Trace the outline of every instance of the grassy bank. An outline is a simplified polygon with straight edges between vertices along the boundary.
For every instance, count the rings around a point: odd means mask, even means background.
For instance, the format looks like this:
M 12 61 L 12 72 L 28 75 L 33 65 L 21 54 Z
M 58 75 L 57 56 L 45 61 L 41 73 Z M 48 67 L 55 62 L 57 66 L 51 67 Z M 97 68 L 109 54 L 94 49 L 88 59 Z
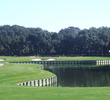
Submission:
M 54 74 L 37 68 L 35 68 L 41 65 L 33 64 L 16 64 L 4 63 L 4 66 L 1 66 L 0 69 L 0 85 L 16 85 L 18 83 L 29 81 L 34 80 L 46 78 L 53 76 L 54 76 Z
M 27 81 L 40 79 L 45 78 L 47 78 L 54 75 L 54 74 L 51 73 L 43 70 L 41 70 L 37 68 L 35 68 L 39 66 L 40 65 L 34 64 L 11 64 L 6 62 L 11 61 L 30 61 L 35 58 L 41 58 L 41 57 L 4 57 L 2 55 L 1 59 L 6 58 L 7 60 L 0 63 L 4 63 L 4 66 L 0 66 L 0 100 L 109 100 L 110 98 L 110 87 L 75 87 L 71 88 L 63 87 L 41 87 L 23 86 L 18 86 L 15 84 Z M 55 59 L 63 61 L 64 60 L 80 60 L 85 59 L 85 60 L 89 59 L 94 60 L 94 59 L 101 60 L 107 60 L 110 58 L 101 57 L 103 58 L 98 57 L 92 58 L 84 57 L 58 57 Z M 46 57 L 41 59 L 45 59 L 49 58 L 54 58 L 52 57 Z

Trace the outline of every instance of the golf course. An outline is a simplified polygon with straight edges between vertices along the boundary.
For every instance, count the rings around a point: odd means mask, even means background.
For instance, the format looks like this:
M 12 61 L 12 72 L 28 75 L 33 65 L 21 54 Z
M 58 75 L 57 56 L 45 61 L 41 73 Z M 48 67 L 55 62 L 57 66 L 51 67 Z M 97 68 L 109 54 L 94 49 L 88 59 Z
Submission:
M 25 63 L 18 64 L 16 63 L 9 63 L 12 62 L 25 62 L 32 61 L 32 59 L 43 59 L 41 60 L 46 61 L 49 59 L 54 59 L 57 61 L 74 61 L 99 60 L 110 60 L 110 58 L 108 57 L 37 57 L 33 56 L 23 57 L 17 57 L 1 56 L 0 59 L 1 59 L 0 64 L 1 64 L 0 69 L 0 100 L 109 100 L 110 98 L 110 87 L 45 87 L 27 86 L 17 86 L 18 83 L 20 83 L 28 81 L 37 80 L 51 77 L 56 75 L 48 71 L 37 68 L 44 65 L 39 64 Z

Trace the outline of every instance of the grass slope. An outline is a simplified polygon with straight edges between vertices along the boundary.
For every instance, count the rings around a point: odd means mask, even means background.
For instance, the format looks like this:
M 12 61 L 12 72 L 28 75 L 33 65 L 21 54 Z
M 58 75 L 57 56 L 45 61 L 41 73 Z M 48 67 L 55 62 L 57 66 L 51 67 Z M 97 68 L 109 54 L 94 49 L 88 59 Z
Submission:
M 35 80 L 44 78 L 48 78 L 49 77 L 54 76 L 54 74 L 37 68 L 35 68 L 41 65 L 33 64 L 16 64 L 4 63 L 4 66 L 1 66 L 0 69 L 0 86 L 1 84 L 10 85 L 17 85 L 15 84 L 27 81 Z

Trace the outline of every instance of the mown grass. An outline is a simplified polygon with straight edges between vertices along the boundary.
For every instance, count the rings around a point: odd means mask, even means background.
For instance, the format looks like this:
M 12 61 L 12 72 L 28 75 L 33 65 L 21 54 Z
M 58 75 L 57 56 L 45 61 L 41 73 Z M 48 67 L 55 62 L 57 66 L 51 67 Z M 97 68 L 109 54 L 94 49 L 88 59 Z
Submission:
M 40 66 L 36 64 L 11 64 L 6 62 L 11 61 L 30 61 L 32 57 L 2 57 L 0 58 L 4 58 L 8 59 L 4 62 L 1 62 L 5 64 L 4 66 L 0 66 L 0 100 L 109 100 L 110 98 L 110 87 L 72 87 L 74 88 L 66 87 L 41 87 L 23 86 L 18 86 L 15 84 L 27 81 L 33 80 L 50 77 L 50 76 L 55 75 L 51 73 L 43 70 L 41 70 L 35 67 Z M 78 58 L 72 58 L 74 57 L 66 58 L 65 57 L 60 59 L 58 58 L 56 59 L 61 60 L 67 60 L 80 59 Z M 100 57 L 98 58 L 85 58 L 88 59 L 98 59 L 102 60 L 110 59 L 108 58 L 105 59 L 105 57 L 101 58 Z M 82 58 L 83 57 L 79 58 L 82 59 Z
M 4 87 L 0 87 L 0 100 L 110 100 L 110 87 L 101 87 L 103 88 L 98 87 L 94 88 L 96 87 L 81 88 L 77 87 L 78 88 L 67 88 L 51 87 L 27 87 L 19 86 L 17 87 L 13 86 L 9 87 L 11 86 L 6 86 Z

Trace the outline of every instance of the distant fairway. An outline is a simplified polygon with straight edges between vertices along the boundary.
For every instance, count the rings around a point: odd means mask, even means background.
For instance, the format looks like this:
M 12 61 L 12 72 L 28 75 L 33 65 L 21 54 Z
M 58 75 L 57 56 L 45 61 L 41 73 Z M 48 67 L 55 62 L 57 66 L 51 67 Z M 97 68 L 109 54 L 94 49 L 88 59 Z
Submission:
M 48 61 L 48 59 L 55 59 L 55 61 L 84 61 L 87 60 L 85 61 L 92 60 L 110 60 L 110 57 L 85 57 L 81 56 L 73 57 L 65 57 L 67 56 L 59 57 L 61 56 L 57 57 L 45 57 L 31 56 L 18 57 L 14 56 L 1 56 L 0 58 L 3 59 L 5 58 L 6 60 L 3 62 L 24 62 L 33 61 L 33 59 L 40 59 L 44 61 Z

